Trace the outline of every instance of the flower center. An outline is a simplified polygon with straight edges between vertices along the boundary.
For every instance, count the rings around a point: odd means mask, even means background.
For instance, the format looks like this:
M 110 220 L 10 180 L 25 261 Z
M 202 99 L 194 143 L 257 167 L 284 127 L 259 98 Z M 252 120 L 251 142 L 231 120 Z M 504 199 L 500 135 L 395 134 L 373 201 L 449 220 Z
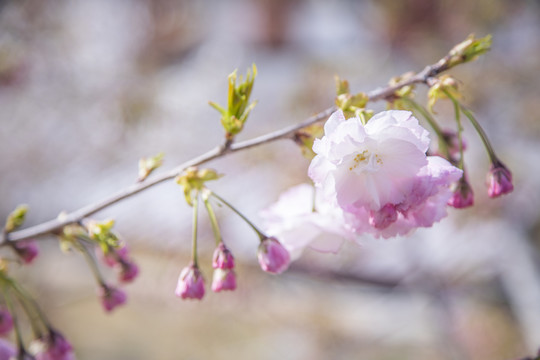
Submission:
M 357 173 L 366 171 L 369 172 L 374 172 L 378 171 L 383 162 L 382 158 L 377 154 L 373 153 L 368 150 L 365 150 L 360 153 L 356 153 L 355 155 L 349 163 L 349 170 Z

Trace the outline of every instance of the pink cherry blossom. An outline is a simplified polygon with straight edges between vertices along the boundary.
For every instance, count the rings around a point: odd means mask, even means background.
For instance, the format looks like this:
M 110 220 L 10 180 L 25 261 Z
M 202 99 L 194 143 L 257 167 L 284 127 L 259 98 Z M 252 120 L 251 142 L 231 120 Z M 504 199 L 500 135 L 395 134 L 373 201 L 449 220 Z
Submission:
M 368 210 L 378 211 L 387 204 L 400 204 L 411 190 L 419 170 L 427 164 L 426 154 L 429 144 L 428 132 L 418 124 L 418 120 L 408 111 L 385 111 L 376 115 L 364 126 L 357 117 L 346 120 L 342 111 L 338 110 L 330 116 L 324 127 L 325 136 L 315 140 L 313 151 L 317 154 L 311 163 L 308 174 L 317 186 L 322 188 L 327 198 L 335 197 L 339 206 L 349 212 Z
M 192 264 L 189 266 L 184 268 L 181 272 L 178 281 L 177 287 L 175 292 L 176 296 L 180 297 L 183 299 L 197 299 L 199 300 L 203 298 L 205 293 L 204 280 L 202 274 L 196 265 Z
M 428 164 L 419 171 L 410 192 L 405 196 L 403 201 L 397 205 L 385 206 L 375 215 L 380 218 L 374 219 L 373 211 L 364 210 L 355 212 L 354 216 L 346 217 L 352 227 L 359 233 L 369 232 L 376 237 L 388 238 L 398 235 L 405 235 L 419 227 L 429 227 L 447 215 L 447 203 L 452 195 L 451 185 L 462 176 L 462 171 L 452 165 L 443 158 L 435 156 L 427 157 Z
M 265 271 L 271 273 L 278 274 L 284 272 L 288 268 L 290 261 L 290 257 L 289 253 L 286 249 L 276 238 L 271 237 L 263 239 L 261 242 L 258 249 L 258 258 L 261 268 Z
M 493 164 L 488 174 L 487 180 L 488 184 L 488 195 L 492 198 L 498 197 L 505 194 L 512 192 L 514 188 L 512 181 L 512 175 L 506 166 L 499 161 L 495 164 Z
M 278 201 L 260 213 L 263 223 L 263 228 L 268 236 L 277 238 L 290 254 L 292 260 L 297 259 L 301 254 L 304 248 L 309 247 L 317 251 L 337 253 L 345 239 L 352 239 L 355 235 L 345 222 L 343 210 L 336 205 L 334 200 L 324 199 L 321 191 L 308 184 L 300 184 L 289 189 L 280 195 Z
M 236 275 L 233 269 L 227 269 L 217 268 L 214 270 L 213 277 L 212 285 L 211 287 L 213 292 L 218 292 L 226 290 L 235 290 L 237 285 L 236 282 Z

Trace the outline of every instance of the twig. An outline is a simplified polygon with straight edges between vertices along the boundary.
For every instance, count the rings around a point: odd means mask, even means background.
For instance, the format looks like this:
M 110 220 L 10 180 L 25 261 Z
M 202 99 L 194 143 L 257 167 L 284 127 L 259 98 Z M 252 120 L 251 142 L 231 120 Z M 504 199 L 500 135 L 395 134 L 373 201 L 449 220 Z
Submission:
M 200 165 L 234 152 L 240 151 L 285 138 L 292 138 L 296 131 L 329 117 L 337 109 L 335 105 L 308 118 L 302 122 L 246 141 L 219 146 L 199 156 L 185 162 L 167 172 L 159 174 L 151 179 L 138 183 L 133 184 L 102 200 L 86 206 L 65 215 L 61 218 L 55 219 L 24 229 L 5 234 L 0 242 L 0 246 L 5 246 L 10 241 L 18 241 L 56 232 L 65 226 L 79 221 L 106 208 L 153 186 L 174 178 L 188 167 Z M 417 83 L 429 84 L 433 77 L 448 69 L 448 56 L 435 63 L 426 67 L 419 73 L 394 85 L 376 89 L 367 93 L 370 101 L 376 101 L 392 97 L 395 91 L 405 86 Z

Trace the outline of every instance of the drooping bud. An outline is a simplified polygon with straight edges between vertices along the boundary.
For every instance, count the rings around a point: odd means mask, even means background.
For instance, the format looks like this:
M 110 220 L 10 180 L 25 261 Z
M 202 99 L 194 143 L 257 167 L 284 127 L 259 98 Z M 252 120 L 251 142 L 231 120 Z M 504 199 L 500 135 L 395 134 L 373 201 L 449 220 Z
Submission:
M 139 269 L 137 265 L 132 261 L 131 260 L 126 258 L 127 259 L 122 259 L 120 262 L 120 267 L 121 269 L 119 274 L 119 278 L 120 282 L 127 283 L 132 281 L 137 277 L 139 273 Z
M 267 272 L 277 274 L 281 273 L 287 269 L 289 265 L 290 261 L 290 256 L 288 251 L 283 246 L 276 238 L 271 237 L 263 239 L 259 246 L 258 251 L 258 260 L 262 269 Z
M 199 300 L 203 298 L 205 293 L 204 282 L 204 278 L 202 274 L 198 268 L 195 264 L 191 264 L 190 266 L 186 267 L 181 271 L 175 293 L 177 296 L 183 299 L 197 299 Z
M 218 292 L 226 290 L 231 290 L 231 291 L 236 289 L 236 275 L 234 270 L 230 269 L 216 268 L 213 273 L 213 279 L 211 288 L 213 292 Z
M 491 198 L 495 198 L 508 193 L 512 192 L 514 188 L 512 181 L 512 174 L 505 165 L 499 161 L 493 164 L 487 176 L 488 194 Z
M 122 305 L 126 303 L 127 299 L 125 292 L 117 288 L 107 285 L 102 285 L 99 289 L 99 297 L 101 298 L 102 306 L 106 312 L 110 312 L 117 307 Z
M 28 241 L 18 241 L 13 243 L 13 248 L 17 254 L 25 264 L 29 264 L 37 257 L 39 253 L 39 249 L 36 240 L 30 240 Z
M 33 344 L 33 347 L 37 349 L 36 354 L 36 360 L 74 360 L 75 358 L 71 344 L 67 341 L 63 335 L 57 331 L 51 329 L 49 333 L 43 338 L 38 340 L 37 344 Z
M 460 209 L 472 206 L 474 203 L 474 194 L 472 188 L 464 176 L 458 182 L 455 187 L 452 197 L 448 200 L 447 204 L 452 207 Z
M 0 308 L 0 336 L 3 336 L 9 333 L 13 328 L 13 319 L 10 313 L 7 309 L 3 308 Z
M 377 211 L 371 211 L 370 214 L 369 221 L 370 225 L 378 229 L 385 229 L 390 225 L 397 220 L 398 213 L 394 204 L 388 203 L 381 208 Z
M 232 254 L 228 248 L 227 248 L 223 242 L 219 242 L 221 243 L 216 248 L 213 254 L 213 260 L 212 265 L 214 269 L 233 269 L 235 265 L 234 258 Z

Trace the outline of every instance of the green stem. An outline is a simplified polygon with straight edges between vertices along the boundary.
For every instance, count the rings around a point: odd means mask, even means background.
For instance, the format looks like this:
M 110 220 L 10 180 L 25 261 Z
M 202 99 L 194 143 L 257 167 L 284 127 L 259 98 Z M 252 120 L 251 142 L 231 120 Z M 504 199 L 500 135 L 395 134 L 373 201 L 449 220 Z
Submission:
M 25 353 L 26 351 L 22 338 L 22 337 L 18 322 L 18 318 L 15 312 L 15 308 L 10 297 L 8 292 L 6 290 L 5 294 L 5 298 L 6 304 L 10 313 L 12 317 L 15 332 L 17 345 L 18 349 L 18 353 Z
M 193 229 L 192 250 L 192 258 L 193 264 L 194 266 L 198 266 L 198 254 L 197 247 L 198 225 L 198 211 L 199 195 L 199 191 L 196 191 L 196 194 L 193 205 Z
M 215 214 L 207 196 L 203 196 L 203 201 L 208 213 L 210 220 L 215 239 L 216 239 L 216 245 L 220 245 L 219 244 L 222 240 L 218 223 Z
M 104 287 L 108 287 L 102 275 L 99 270 L 94 258 L 91 255 L 86 247 L 79 242 L 78 241 L 74 241 L 73 243 L 76 248 L 82 253 L 85 258 L 86 261 L 91 270 L 94 277 L 100 286 Z
M 401 99 L 408 104 L 415 110 L 421 114 L 429 124 L 438 137 L 439 148 L 445 157 L 450 160 L 451 158 L 447 142 L 445 138 L 442 130 L 439 126 L 436 121 L 426 109 L 412 99 L 404 97 Z
M 209 194 L 214 197 L 229 208 L 244 220 L 256 233 L 259 237 L 261 241 L 267 238 L 267 236 L 261 231 L 246 217 L 238 210 L 233 206 L 225 200 L 212 191 L 209 190 Z
M 37 303 L 34 299 L 25 289 L 20 286 L 12 279 L 2 274 L 2 280 L 12 288 L 19 299 L 24 308 L 27 313 L 29 318 L 31 319 L 30 313 L 32 312 L 28 307 L 27 309 L 28 304 L 31 306 L 40 320 L 47 328 L 51 328 L 50 322 Z M 37 332 L 40 333 L 39 329 L 36 327 Z
M 486 133 L 477 121 L 470 110 L 467 109 L 464 105 L 460 104 L 461 110 L 465 115 L 471 122 L 473 126 L 479 135 L 482 141 L 487 152 L 491 162 L 494 164 L 498 163 L 499 161 L 489 140 Z
M 454 107 L 458 106 L 466 117 L 468 118 L 480 137 L 487 152 L 491 162 L 495 164 L 499 162 L 498 158 L 495 153 L 493 148 L 485 132 L 472 113 L 467 107 L 462 104 L 453 96 L 447 91 L 443 89 L 443 91 L 454 104 Z
M 460 156 L 458 167 L 463 171 L 463 178 L 465 178 L 464 160 L 463 153 L 463 143 L 462 136 L 463 128 L 461 123 L 460 110 L 460 104 L 457 99 L 450 94 L 446 89 L 442 88 L 442 90 L 452 102 L 454 106 L 455 115 L 458 131 L 458 137 Z

